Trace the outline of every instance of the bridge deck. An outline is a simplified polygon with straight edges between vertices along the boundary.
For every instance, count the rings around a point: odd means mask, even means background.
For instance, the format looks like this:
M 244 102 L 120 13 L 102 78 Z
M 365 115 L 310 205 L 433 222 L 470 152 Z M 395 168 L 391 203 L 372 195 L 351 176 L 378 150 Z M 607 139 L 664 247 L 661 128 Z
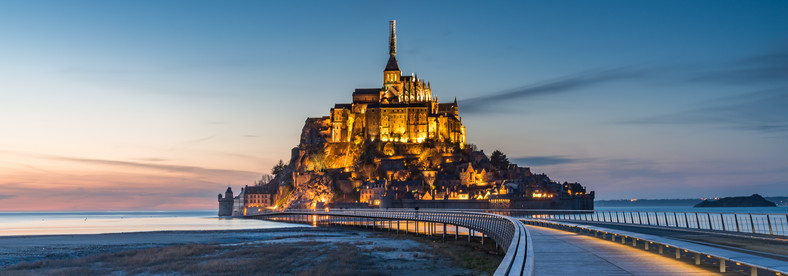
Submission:
M 588 236 L 548 228 L 532 226 L 526 226 L 529 230 L 532 237 L 535 259 L 535 275 L 586 275 L 590 274 L 601 275 L 720 275 L 693 265 L 633 248 L 629 246 L 602 240 Z
M 606 223 L 582 221 L 562 221 L 565 222 L 583 225 L 595 226 L 631 232 L 647 234 L 682 241 L 687 241 L 728 250 L 779 260 L 784 262 L 788 262 L 788 241 L 785 237 L 779 236 L 755 235 L 747 233 L 736 233 L 679 228 L 671 228 L 628 224 Z

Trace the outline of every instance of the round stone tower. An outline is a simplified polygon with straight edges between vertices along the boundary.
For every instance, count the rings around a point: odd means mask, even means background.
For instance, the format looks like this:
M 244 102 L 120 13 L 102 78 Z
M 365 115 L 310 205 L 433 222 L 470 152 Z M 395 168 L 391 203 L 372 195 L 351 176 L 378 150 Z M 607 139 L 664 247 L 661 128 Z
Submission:
M 233 193 L 230 187 L 228 187 L 225 193 L 224 199 L 220 193 L 218 196 L 219 207 L 218 216 L 232 216 L 233 202 Z

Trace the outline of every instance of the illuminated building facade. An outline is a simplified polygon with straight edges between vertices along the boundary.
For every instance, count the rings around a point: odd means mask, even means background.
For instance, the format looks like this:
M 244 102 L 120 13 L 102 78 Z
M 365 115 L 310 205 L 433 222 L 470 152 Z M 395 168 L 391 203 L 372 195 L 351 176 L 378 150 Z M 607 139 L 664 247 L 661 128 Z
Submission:
M 390 21 L 390 39 L 389 58 L 383 73 L 383 84 L 382 88 L 356 89 L 352 96 L 352 104 L 338 104 L 330 111 L 330 131 L 329 142 L 351 142 L 360 143 L 362 139 L 373 141 L 415 143 L 420 143 L 427 139 L 459 144 L 462 148 L 465 144 L 465 129 L 461 122 L 456 99 L 451 103 L 439 103 L 437 97 L 433 96 L 430 84 L 414 75 L 408 76 L 403 76 L 396 58 L 396 28 L 395 21 Z

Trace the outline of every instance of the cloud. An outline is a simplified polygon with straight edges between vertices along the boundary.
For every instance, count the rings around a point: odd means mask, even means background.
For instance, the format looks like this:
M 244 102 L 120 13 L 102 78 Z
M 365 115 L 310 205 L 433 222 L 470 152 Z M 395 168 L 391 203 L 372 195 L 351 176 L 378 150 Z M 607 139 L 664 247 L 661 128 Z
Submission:
M 526 157 L 510 158 L 511 162 L 523 166 L 546 166 L 566 164 L 584 162 L 587 160 L 582 159 L 562 157 L 563 156 L 529 156 L 531 157 Z
M 644 78 L 652 73 L 651 70 L 646 70 L 642 68 L 626 67 L 619 68 L 593 71 L 568 76 L 553 80 L 499 92 L 462 100 L 458 102 L 464 113 L 478 113 L 491 111 L 495 110 L 496 105 L 502 104 L 514 99 L 519 99 L 541 95 L 563 93 L 573 91 L 581 90 L 588 87 L 604 83 L 632 79 Z
M 735 96 L 716 99 L 712 101 L 697 104 L 697 107 L 682 112 L 626 121 L 623 123 L 640 124 L 711 124 L 752 131 L 769 133 L 782 132 L 788 132 L 788 94 L 788 86 L 760 91 Z
M 167 159 L 152 157 L 148 157 L 150 158 L 140 158 L 134 159 L 140 161 L 157 162 L 161 162 L 168 161 Z
M 788 84 L 788 48 L 782 48 L 778 50 L 750 57 L 722 63 L 710 70 L 703 70 L 688 78 L 690 81 L 711 82 L 723 84 L 744 85 L 754 85 L 774 84 L 783 85 Z
M 130 167 L 161 170 L 171 172 L 183 172 L 199 174 L 232 174 L 255 175 L 255 176 L 260 174 L 256 172 L 235 170 L 205 168 L 193 166 L 168 165 L 123 161 L 92 159 L 65 157 L 50 157 L 50 159 L 76 162 L 100 165 Z
M 579 92 L 596 85 L 620 81 L 640 81 L 656 79 L 664 79 L 667 83 L 682 84 L 702 82 L 723 85 L 743 85 L 763 89 L 767 87 L 788 86 L 788 48 L 779 49 L 748 57 L 719 62 L 704 62 L 700 64 L 686 64 L 676 63 L 657 66 L 624 66 L 611 69 L 589 71 L 566 76 L 555 79 L 471 98 L 460 100 L 459 104 L 464 113 L 474 113 L 497 112 L 504 110 L 508 101 L 543 95 L 551 95 L 570 92 Z
M 17 195 L 4 194 L 0 194 L 0 200 L 7 199 L 15 198 L 16 196 Z

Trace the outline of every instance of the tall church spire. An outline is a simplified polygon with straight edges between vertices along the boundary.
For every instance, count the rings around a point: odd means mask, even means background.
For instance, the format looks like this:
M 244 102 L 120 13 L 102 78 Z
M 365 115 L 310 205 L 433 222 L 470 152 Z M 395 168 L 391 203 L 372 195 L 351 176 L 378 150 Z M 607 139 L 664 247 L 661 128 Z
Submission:
M 395 56 L 396 54 L 396 20 L 392 20 L 390 23 L 390 36 L 389 40 L 390 47 L 389 52 L 390 56 L 384 71 L 395 71 L 399 72 L 400 70 Z M 398 81 L 399 76 L 397 76 Z
M 391 22 L 390 20 L 390 55 L 395 57 L 396 53 L 396 20 L 392 20 Z

